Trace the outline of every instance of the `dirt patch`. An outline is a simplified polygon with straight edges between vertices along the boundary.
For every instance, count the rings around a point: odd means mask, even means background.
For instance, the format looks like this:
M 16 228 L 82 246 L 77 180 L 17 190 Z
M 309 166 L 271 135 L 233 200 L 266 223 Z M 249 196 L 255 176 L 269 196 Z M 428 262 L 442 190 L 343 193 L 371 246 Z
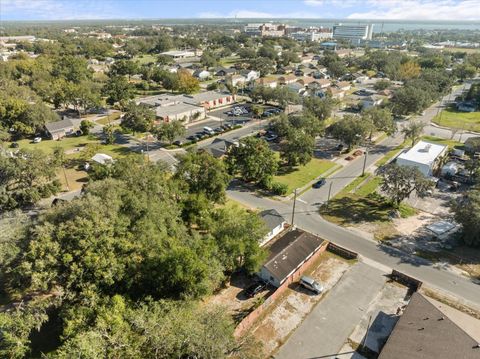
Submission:
M 324 294 L 316 296 L 294 282 L 277 301 L 277 304 L 268 309 L 268 315 L 264 315 L 258 324 L 254 327 L 252 331 L 257 340 L 262 341 L 265 355 L 271 354 L 282 345 L 293 331 L 303 320 L 306 316 L 321 299 Z M 324 252 L 311 267 L 313 269 L 305 273 L 322 283 L 325 289 L 324 293 L 333 287 L 337 283 L 348 268 L 350 263 L 330 253 Z
M 432 214 L 424 212 L 420 212 L 419 214 L 406 218 L 397 218 L 393 220 L 393 225 L 400 234 L 408 236 L 413 234 L 419 229 L 439 219 L 438 217 Z

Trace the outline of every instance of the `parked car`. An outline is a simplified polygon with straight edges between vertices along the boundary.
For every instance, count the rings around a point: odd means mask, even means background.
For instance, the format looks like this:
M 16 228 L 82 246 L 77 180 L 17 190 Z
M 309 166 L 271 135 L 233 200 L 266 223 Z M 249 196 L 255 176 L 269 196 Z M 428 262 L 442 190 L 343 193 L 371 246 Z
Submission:
M 195 135 L 191 135 L 186 138 L 188 141 L 196 141 L 196 139 L 197 139 Z
M 275 134 L 268 134 L 265 138 L 265 140 L 269 142 L 272 141 L 273 141 L 279 137 Z
M 33 139 L 33 143 L 40 143 L 42 140 L 42 138 L 40 137 L 36 137 Z
M 172 143 L 177 146 L 182 146 L 183 144 L 183 142 L 179 140 L 175 141 Z
M 307 289 L 308 289 L 317 294 L 318 294 L 322 293 L 324 289 L 323 286 L 312 278 L 307 276 L 302 276 L 299 281 L 300 285 L 301 285 Z
M 312 187 L 317 189 L 323 186 L 326 182 L 325 178 L 321 178 L 321 179 L 315 182 L 312 186 Z
M 267 283 L 263 281 L 258 281 L 248 287 L 245 291 L 245 295 L 249 298 L 251 298 L 265 289 L 267 285 Z
M 342 151 L 344 149 L 344 145 L 342 144 L 338 144 L 335 148 L 335 150 L 340 151 Z
M 19 146 L 20 145 L 16 142 L 12 142 L 10 146 L 12 148 L 18 148 Z
M 204 133 L 208 134 L 209 135 L 214 135 L 215 133 L 215 131 L 211 128 L 206 126 L 206 127 L 203 128 Z
M 224 129 L 222 127 L 218 127 L 214 129 L 215 134 L 216 133 L 220 133 L 224 132 Z
M 261 116 L 262 117 L 270 117 L 274 115 L 273 113 L 268 111 L 264 111 Z

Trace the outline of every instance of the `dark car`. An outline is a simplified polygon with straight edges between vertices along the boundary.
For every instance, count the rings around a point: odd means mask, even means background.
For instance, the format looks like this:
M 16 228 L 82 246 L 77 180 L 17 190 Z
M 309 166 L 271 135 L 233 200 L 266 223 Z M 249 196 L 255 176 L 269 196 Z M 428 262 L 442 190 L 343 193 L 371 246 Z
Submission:
M 183 144 L 183 142 L 179 140 L 175 141 L 172 143 L 177 146 L 182 146 Z
M 198 138 L 194 135 L 190 135 L 192 136 L 188 136 L 187 139 L 189 141 L 196 141 L 197 139 Z
M 222 127 L 218 127 L 214 129 L 215 134 L 216 133 L 220 133 L 224 132 L 224 129 Z
M 312 185 L 313 188 L 319 188 L 323 186 L 324 184 L 325 186 L 326 180 L 323 178 L 319 180 Z
M 12 148 L 18 148 L 19 146 L 20 145 L 16 142 L 12 142 L 10 146 Z
M 267 283 L 263 281 L 258 281 L 251 285 L 245 290 L 245 294 L 248 298 L 252 298 L 253 297 L 257 294 L 266 289 Z

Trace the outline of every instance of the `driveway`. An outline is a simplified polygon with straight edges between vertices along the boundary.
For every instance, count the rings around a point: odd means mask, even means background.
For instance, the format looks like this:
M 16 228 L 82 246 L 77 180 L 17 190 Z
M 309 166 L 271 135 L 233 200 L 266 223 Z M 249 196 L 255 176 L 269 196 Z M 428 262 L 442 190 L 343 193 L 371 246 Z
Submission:
M 383 272 L 362 262 L 358 262 L 347 271 L 339 282 L 313 310 L 284 345 L 280 349 L 275 358 L 282 359 L 292 359 L 335 358 L 338 352 L 363 316 L 368 308 L 371 301 L 375 298 L 385 282 L 385 277 Z

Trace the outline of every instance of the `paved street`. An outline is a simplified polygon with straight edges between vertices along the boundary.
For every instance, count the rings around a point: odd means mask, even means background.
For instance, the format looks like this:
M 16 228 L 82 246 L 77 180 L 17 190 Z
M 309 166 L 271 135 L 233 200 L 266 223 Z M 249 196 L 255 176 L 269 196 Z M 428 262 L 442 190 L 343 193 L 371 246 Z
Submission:
M 362 262 L 358 262 L 347 271 L 336 286 L 329 292 L 323 300 L 319 302 L 313 310 L 280 349 L 275 358 L 280 359 L 289 359 L 334 358 L 365 313 L 370 303 L 384 284 L 386 279 L 383 272 Z

